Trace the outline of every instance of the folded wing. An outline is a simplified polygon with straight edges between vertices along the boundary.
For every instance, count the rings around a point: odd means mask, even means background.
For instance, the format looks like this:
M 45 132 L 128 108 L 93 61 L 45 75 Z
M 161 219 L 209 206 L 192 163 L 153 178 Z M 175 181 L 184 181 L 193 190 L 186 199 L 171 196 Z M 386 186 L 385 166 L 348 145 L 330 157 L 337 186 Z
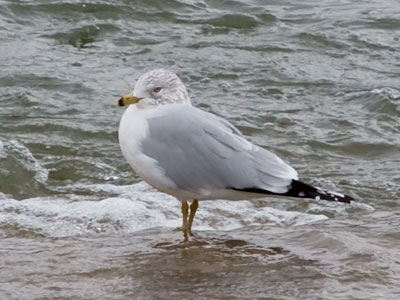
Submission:
M 249 189 L 259 189 L 273 193 L 284 194 L 289 191 L 292 180 L 297 178 L 297 172 L 277 156 L 271 152 L 248 142 L 234 126 L 227 121 L 219 117 L 189 106 L 175 106 L 168 110 L 162 115 L 149 119 L 149 134 L 142 142 L 142 150 L 144 154 L 156 160 L 167 176 L 181 189 L 192 192 L 208 191 L 224 189 L 244 190 Z

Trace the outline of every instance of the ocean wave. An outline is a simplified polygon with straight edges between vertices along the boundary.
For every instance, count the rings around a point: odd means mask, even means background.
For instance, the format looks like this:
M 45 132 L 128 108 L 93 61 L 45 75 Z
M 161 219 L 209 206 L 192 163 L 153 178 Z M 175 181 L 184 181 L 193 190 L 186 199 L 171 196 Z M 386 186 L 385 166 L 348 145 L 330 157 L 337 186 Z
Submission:
M 52 237 L 60 237 L 102 233 L 114 233 L 118 232 L 127 233 L 139 231 L 157 227 L 176 228 L 181 225 L 181 211 L 180 204 L 175 198 L 155 191 L 145 183 L 141 183 L 125 186 L 118 186 L 110 184 L 91 185 L 87 187 L 94 192 L 101 193 L 112 193 L 117 196 L 99 199 L 95 196 L 81 196 L 75 195 L 30 198 L 20 201 L 10 198 L 3 199 L 0 203 L 0 229 L 6 237 L 10 233 L 6 228 L 12 227 L 11 235 L 16 235 L 15 228 L 19 228 L 22 233 L 30 232 L 34 235 L 42 235 Z M 240 201 L 236 202 L 220 200 L 202 202 L 194 223 L 194 231 L 207 231 L 211 230 L 228 231 L 248 226 L 281 226 L 298 226 L 312 223 L 327 219 L 325 215 L 311 214 L 289 211 L 284 211 L 267 207 L 255 207 L 251 201 Z
M 45 183 L 48 179 L 49 171 L 41 165 L 39 161 L 35 158 L 30 150 L 22 143 L 15 140 L 11 140 L 4 143 L 0 142 L 0 158 L 5 159 L 9 156 L 14 156 L 16 159 L 18 164 L 20 164 L 24 170 L 29 172 L 34 173 L 34 179 L 39 183 Z
M 394 88 L 388 87 L 385 87 L 381 88 L 377 88 L 372 90 L 371 93 L 374 94 L 380 95 L 380 96 L 394 100 L 400 99 L 400 90 Z

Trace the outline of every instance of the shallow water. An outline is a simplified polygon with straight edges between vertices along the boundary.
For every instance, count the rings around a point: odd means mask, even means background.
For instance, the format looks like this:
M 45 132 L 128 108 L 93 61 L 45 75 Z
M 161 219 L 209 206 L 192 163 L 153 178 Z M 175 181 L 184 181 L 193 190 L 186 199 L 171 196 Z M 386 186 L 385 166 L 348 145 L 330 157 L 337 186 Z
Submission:
M 0 1 L 0 299 L 397 299 L 400 295 L 400 187 L 400 87 L 400 22 L 398 16 L 400 5 L 397 1 L 302 1 L 100 1 Z M 180 230 L 180 209 L 177 200 L 154 190 L 140 181 L 122 157 L 117 140 L 118 122 L 124 110 L 113 107 L 118 96 L 131 90 L 136 79 L 145 71 L 158 67 L 169 68 L 178 73 L 188 87 L 194 105 L 228 119 L 254 142 L 275 152 L 296 168 L 304 181 L 331 190 L 344 192 L 359 200 L 351 205 L 311 201 L 297 201 L 273 198 L 238 202 L 217 201 L 201 202 L 194 226 L 196 237 L 184 243 Z

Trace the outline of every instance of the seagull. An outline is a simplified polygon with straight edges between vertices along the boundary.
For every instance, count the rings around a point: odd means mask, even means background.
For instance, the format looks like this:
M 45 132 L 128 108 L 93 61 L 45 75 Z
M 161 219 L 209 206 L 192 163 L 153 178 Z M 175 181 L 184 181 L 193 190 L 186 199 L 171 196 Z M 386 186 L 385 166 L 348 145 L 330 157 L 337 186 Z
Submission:
M 235 126 L 223 118 L 192 106 L 186 86 L 175 73 L 164 69 L 156 69 L 145 73 L 139 78 L 132 92 L 119 99 L 117 106 L 128 106 L 121 119 L 118 132 L 120 147 L 123 155 L 133 169 L 143 180 L 156 189 L 175 197 L 180 201 L 183 218 L 182 230 L 186 240 L 192 233 L 192 225 L 198 206 L 198 201 L 223 199 L 228 200 L 243 200 L 267 197 L 282 197 L 324 200 L 348 203 L 355 201 L 352 197 L 339 193 L 325 191 L 299 181 L 297 171 L 273 153 L 248 141 Z

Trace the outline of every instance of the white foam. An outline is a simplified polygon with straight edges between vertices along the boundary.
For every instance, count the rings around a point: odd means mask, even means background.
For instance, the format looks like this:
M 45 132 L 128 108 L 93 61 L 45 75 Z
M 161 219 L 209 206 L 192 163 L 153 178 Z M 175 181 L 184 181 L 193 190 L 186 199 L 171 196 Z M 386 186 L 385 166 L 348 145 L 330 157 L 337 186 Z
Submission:
M 85 188 L 95 192 L 103 192 L 115 194 L 119 196 L 99 199 L 95 196 L 83 196 L 73 195 L 61 197 L 33 198 L 20 201 L 12 199 L 5 199 L 0 202 L 0 226 L 10 224 L 48 236 L 56 237 L 65 236 L 72 236 L 91 233 L 133 232 L 156 227 L 175 228 L 181 226 L 181 214 L 180 203 L 173 197 L 157 192 L 143 182 L 128 186 L 118 186 L 107 184 L 86 186 Z M 298 226 L 327 219 L 326 215 L 320 215 L 283 211 L 267 207 L 257 208 L 249 201 L 230 201 L 219 200 L 201 202 L 194 224 L 194 231 L 209 230 L 231 230 L 247 226 L 282 225 Z
M 308 212 L 315 213 L 329 213 L 338 214 L 342 215 L 347 213 L 348 209 L 353 208 L 370 211 L 374 211 L 375 209 L 371 206 L 367 204 L 355 201 L 353 201 L 350 203 L 345 203 L 326 201 L 320 201 L 317 203 L 310 202 L 308 210 Z
M 375 210 L 375 208 L 367 204 L 359 202 L 354 201 L 353 200 L 350 204 L 351 207 L 360 209 L 364 210 L 373 211 Z
M 393 100 L 400 99 L 400 90 L 395 89 L 395 88 L 388 87 L 384 87 L 382 88 L 378 88 L 371 91 L 371 93 L 380 95 L 386 97 L 388 97 Z
M 35 180 L 40 183 L 44 183 L 48 180 L 49 170 L 43 167 L 39 162 L 33 155 L 29 149 L 23 144 L 15 140 L 11 140 L 0 146 L 0 157 L 3 158 L 7 157 L 8 154 L 13 153 L 19 157 L 19 161 L 23 164 L 23 166 L 27 171 L 35 172 Z
M 6 156 L 6 154 L 4 150 L 4 145 L 2 141 L 0 139 L 0 158 L 5 158 Z
M 9 197 L 5 194 L 1 192 L 0 193 L 0 200 L 8 199 Z

